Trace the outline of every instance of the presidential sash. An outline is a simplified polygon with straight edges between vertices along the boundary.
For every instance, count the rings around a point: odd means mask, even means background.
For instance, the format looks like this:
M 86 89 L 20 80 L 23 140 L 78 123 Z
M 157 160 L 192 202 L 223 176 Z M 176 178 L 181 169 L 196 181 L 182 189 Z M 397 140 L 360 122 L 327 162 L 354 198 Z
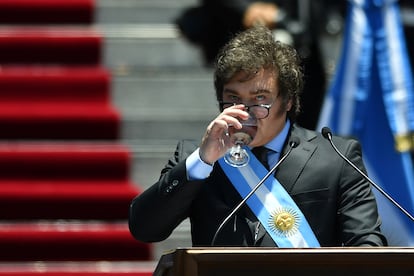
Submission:
M 279 247 L 293 248 L 320 247 L 319 243 L 307 221 L 303 214 L 290 196 L 274 176 L 270 176 L 256 191 L 246 202 L 246 203 L 257 217 L 268 233 Z M 251 151 L 246 146 L 246 150 L 250 156 L 250 161 L 248 165 L 241 167 L 234 167 L 227 164 L 222 157 L 218 162 L 242 198 L 245 198 L 267 173 L 267 169 L 259 162 Z

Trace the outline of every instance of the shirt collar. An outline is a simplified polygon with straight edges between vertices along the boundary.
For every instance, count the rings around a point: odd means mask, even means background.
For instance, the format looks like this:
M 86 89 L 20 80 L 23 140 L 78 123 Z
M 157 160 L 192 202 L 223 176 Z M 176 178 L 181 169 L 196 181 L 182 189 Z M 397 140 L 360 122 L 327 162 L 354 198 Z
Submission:
M 280 133 L 268 143 L 264 146 L 267 148 L 279 153 L 282 152 L 282 149 L 289 132 L 290 126 L 291 124 L 289 119 L 287 119 L 284 127 Z

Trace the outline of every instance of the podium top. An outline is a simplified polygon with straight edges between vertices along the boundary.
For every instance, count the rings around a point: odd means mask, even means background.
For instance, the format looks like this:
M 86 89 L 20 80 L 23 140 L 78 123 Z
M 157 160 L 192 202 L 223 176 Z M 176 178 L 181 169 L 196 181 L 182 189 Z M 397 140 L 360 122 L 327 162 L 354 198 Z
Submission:
M 337 275 L 372 275 L 412 275 L 414 271 L 414 248 L 404 247 L 359 247 L 337 248 L 308 248 L 304 249 L 237 247 L 195 247 L 191 248 L 178 248 L 162 256 L 154 273 L 155 276 L 213 275 L 217 276 L 224 275 L 228 276 L 237 275 L 275 275 L 275 273 L 282 275 L 332 275 L 333 271 Z

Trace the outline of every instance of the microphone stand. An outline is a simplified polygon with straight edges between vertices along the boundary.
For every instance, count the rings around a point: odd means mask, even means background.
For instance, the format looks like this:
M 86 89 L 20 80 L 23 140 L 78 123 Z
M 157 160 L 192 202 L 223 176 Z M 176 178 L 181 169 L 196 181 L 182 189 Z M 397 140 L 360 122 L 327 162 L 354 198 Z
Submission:
M 414 217 L 405 209 L 397 202 L 387 193 L 378 185 L 372 180 L 354 164 L 339 151 L 335 145 L 332 140 L 332 133 L 328 127 L 324 127 L 322 130 L 322 134 L 324 138 L 325 138 L 329 141 L 331 145 L 338 155 L 350 165 L 369 182 L 374 187 L 393 204 L 409 218 L 413 221 L 414 221 Z

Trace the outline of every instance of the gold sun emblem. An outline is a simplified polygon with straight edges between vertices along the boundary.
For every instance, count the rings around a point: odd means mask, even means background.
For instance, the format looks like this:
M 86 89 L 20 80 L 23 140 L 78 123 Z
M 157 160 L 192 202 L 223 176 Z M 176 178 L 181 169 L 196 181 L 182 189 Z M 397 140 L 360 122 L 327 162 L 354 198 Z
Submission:
M 298 214 L 295 210 L 290 208 L 289 209 L 281 208 L 272 212 L 268 222 L 270 227 L 273 231 L 281 236 L 285 236 L 285 237 L 293 235 L 297 232 L 299 226 L 300 218 Z

